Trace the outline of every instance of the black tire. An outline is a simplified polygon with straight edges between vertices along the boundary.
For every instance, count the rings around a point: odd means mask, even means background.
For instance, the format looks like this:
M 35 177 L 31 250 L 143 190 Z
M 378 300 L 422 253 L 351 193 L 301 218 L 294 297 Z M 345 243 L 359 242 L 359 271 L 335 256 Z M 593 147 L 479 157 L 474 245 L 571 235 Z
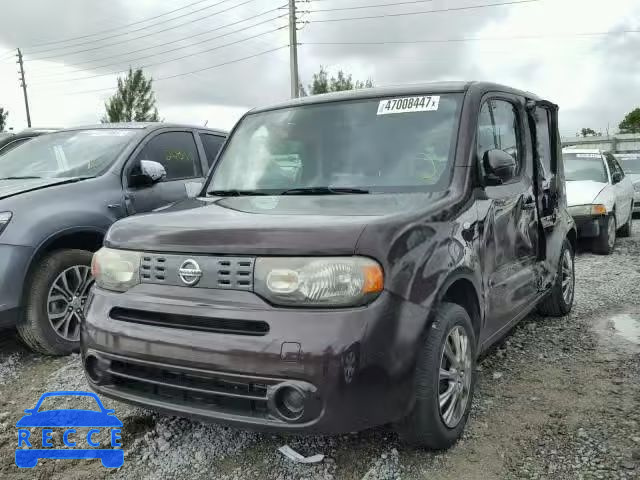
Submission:
M 615 247 L 616 227 L 615 213 L 613 213 L 605 218 L 599 236 L 594 239 L 593 244 L 593 251 L 598 254 L 607 255 L 612 253 Z M 613 222 L 613 228 L 610 227 L 611 222 Z
M 418 355 L 415 374 L 415 402 L 411 413 L 395 426 L 402 441 L 416 446 L 439 450 L 451 447 L 460 437 L 465 427 L 471 406 L 475 384 L 476 340 L 471 320 L 465 309 L 456 304 L 444 302 L 436 310 L 434 321 L 425 336 L 422 347 Z M 468 345 L 471 355 L 470 366 L 467 373 L 471 374 L 468 397 L 464 411 L 458 423 L 453 427 L 447 426 L 440 412 L 439 397 L 441 393 L 440 367 L 443 356 L 444 343 L 450 332 L 456 327 L 461 327 L 469 340 Z
M 539 313 L 546 316 L 560 317 L 568 314 L 572 308 L 575 295 L 575 271 L 574 264 L 575 254 L 569 241 L 565 239 L 561 253 L 557 272 L 556 279 L 548 295 L 543 298 L 537 308 Z M 565 252 L 569 251 L 571 273 L 570 278 L 571 296 L 565 299 L 563 284 L 566 278 L 566 268 L 563 266 L 565 261 Z
M 632 203 L 628 221 L 622 226 L 618 232 L 618 236 L 621 237 L 629 237 L 632 235 L 633 227 L 633 203 Z
M 93 253 L 82 250 L 58 250 L 41 259 L 34 269 L 25 287 L 25 311 L 18 323 L 17 328 L 19 336 L 26 345 L 33 350 L 48 355 L 66 355 L 79 350 L 79 341 L 69 341 L 57 334 L 49 320 L 47 303 L 49 296 L 49 292 L 54 282 L 63 271 L 74 266 L 90 266 Z

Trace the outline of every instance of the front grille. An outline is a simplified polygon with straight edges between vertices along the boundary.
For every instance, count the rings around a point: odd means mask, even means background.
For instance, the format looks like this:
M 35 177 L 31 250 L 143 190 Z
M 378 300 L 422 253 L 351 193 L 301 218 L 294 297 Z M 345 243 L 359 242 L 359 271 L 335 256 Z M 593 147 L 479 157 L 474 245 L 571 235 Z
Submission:
M 140 277 L 142 283 L 148 283 L 181 286 L 191 286 L 195 288 L 208 288 L 253 291 L 254 258 L 248 257 L 202 256 L 190 256 L 170 254 L 143 254 L 140 265 Z M 196 262 L 202 273 L 200 279 L 193 285 L 189 285 L 180 278 L 179 271 L 183 264 L 189 260 Z
M 119 358 L 113 358 L 108 370 L 113 386 L 119 391 L 172 404 L 178 407 L 183 406 L 217 411 L 231 414 L 266 418 L 268 414 L 267 401 L 267 384 L 253 382 L 243 377 L 208 371 L 169 366 L 163 366 L 149 362 L 142 362 Z
M 109 317 L 115 320 L 134 323 L 163 327 L 219 333 L 242 335 L 261 336 L 266 335 L 269 331 L 269 325 L 263 321 L 229 319 L 205 317 L 159 312 L 152 312 L 143 310 L 115 307 L 110 312 Z

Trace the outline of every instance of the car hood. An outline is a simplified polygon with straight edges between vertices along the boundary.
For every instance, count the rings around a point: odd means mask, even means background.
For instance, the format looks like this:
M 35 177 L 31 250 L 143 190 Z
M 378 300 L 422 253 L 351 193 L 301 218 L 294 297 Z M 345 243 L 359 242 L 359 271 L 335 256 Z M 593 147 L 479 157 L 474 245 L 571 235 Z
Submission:
M 306 196 L 269 196 L 192 199 L 181 202 L 156 213 L 128 218 L 115 223 L 107 234 L 104 245 L 115 248 L 177 252 L 229 254 L 349 255 L 354 253 L 357 242 L 365 227 L 370 223 L 426 209 L 445 196 L 443 192 L 426 194 L 338 195 Z
M 567 181 L 566 186 L 567 202 L 568 206 L 592 204 L 600 192 L 608 185 L 607 183 L 591 181 Z
M 634 174 L 629 174 L 625 175 L 632 181 L 632 183 L 636 184 L 640 183 L 640 174 L 632 173 Z
M 73 178 L 43 178 L 41 179 L 26 179 L 4 180 L 0 180 L 0 199 L 6 198 L 23 193 L 48 187 L 65 183 L 77 180 Z
M 124 424 L 115 416 L 100 412 L 88 410 L 63 409 L 33 413 L 24 416 L 16 423 L 16 427 L 120 427 Z

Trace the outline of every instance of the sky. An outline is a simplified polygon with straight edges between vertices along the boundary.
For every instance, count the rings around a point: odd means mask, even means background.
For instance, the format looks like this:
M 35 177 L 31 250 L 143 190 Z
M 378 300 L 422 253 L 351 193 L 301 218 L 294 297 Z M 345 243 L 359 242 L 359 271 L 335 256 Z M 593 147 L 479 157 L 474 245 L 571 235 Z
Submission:
M 288 99 L 291 95 L 286 0 L 47 0 L 23 0 L 3 3 L 0 24 L 0 106 L 10 111 L 8 126 L 20 131 L 27 124 L 14 54 L 18 46 L 23 52 L 33 127 L 61 127 L 97 123 L 104 112 L 104 101 L 114 92 L 117 77 L 130 67 L 141 67 L 153 77 L 159 115 L 165 120 L 229 129 L 247 109 Z M 357 79 L 371 78 L 377 86 L 445 80 L 488 80 L 531 91 L 560 105 L 560 128 L 563 135 L 572 136 L 583 127 L 613 134 L 625 114 L 640 104 L 640 2 L 634 0 L 343 0 L 297 0 L 299 76 L 305 86 L 322 64 L 333 74 L 342 69 Z

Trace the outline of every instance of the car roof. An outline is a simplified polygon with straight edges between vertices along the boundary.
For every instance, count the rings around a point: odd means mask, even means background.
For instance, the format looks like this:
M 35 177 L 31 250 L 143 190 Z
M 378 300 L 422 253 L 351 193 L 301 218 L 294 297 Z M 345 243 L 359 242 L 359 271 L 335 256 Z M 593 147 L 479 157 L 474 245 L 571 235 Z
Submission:
M 263 107 L 254 108 L 250 113 L 255 113 L 283 108 L 334 102 L 385 97 L 427 94 L 463 93 L 472 88 L 479 91 L 497 91 L 519 95 L 538 100 L 539 98 L 535 94 L 496 83 L 471 81 L 459 81 L 455 82 L 436 82 L 408 84 L 393 86 L 366 88 L 302 97 Z
M 221 129 L 215 129 L 207 127 L 184 124 L 159 122 L 119 122 L 115 123 L 105 123 L 79 126 L 68 128 L 61 131 L 76 131 L 83 130 L 106 129 L 121 129 L 144 130 L 152 130 L 164 128 L 184 128 L 195 129 L 203 131 L 209 131 L 221 135 L 228 135 L 228 131 Z

